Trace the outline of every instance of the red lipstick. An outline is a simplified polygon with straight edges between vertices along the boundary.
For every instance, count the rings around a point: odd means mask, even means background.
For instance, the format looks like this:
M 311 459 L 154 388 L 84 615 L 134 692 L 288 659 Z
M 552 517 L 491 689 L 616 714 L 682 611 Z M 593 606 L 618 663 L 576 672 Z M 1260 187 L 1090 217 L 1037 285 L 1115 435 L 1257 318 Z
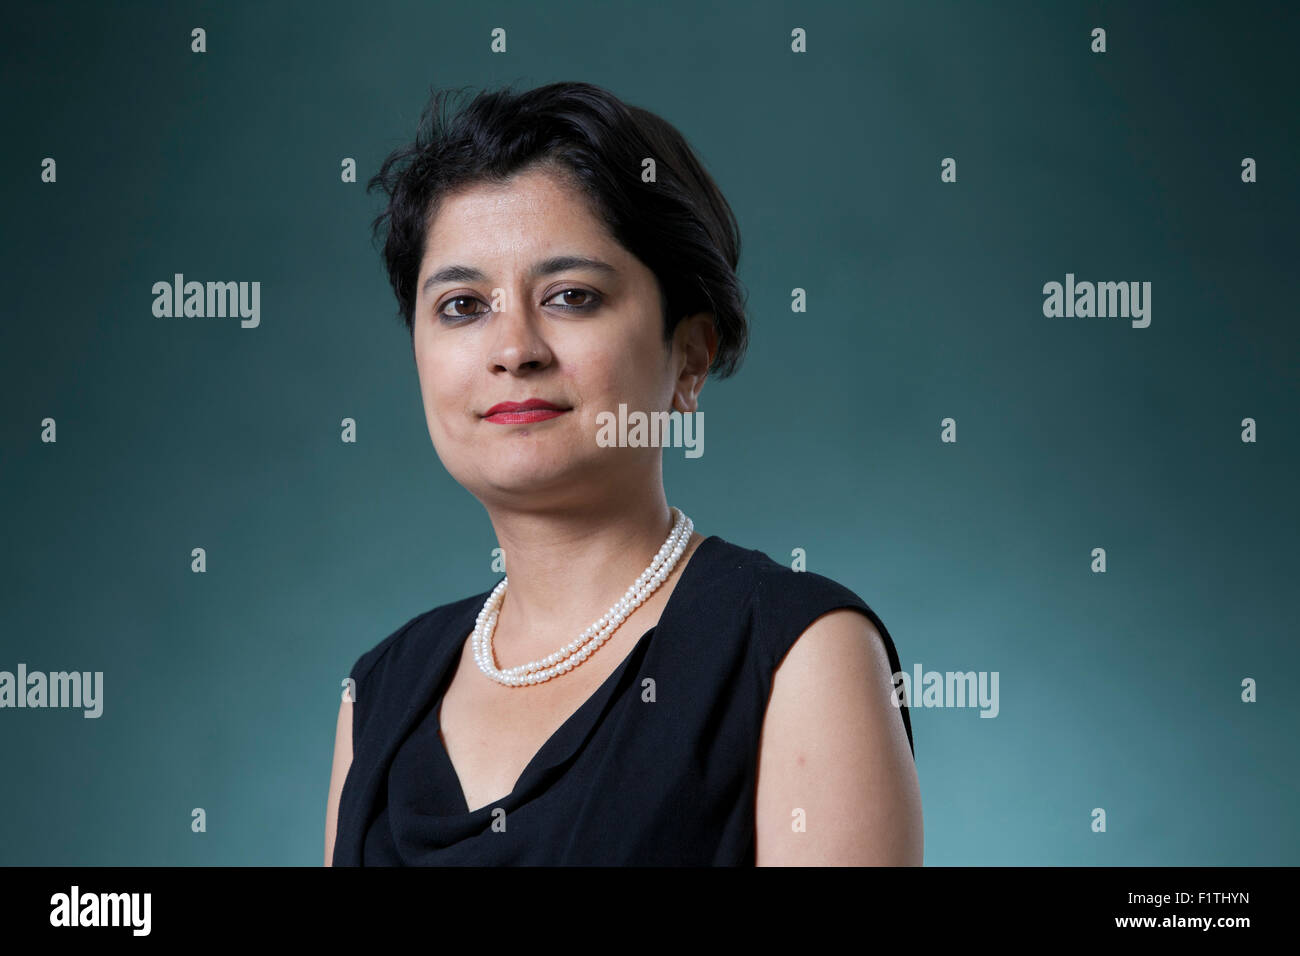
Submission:
M 533 398 L 522 402 L 501 402 L 488 409 L 484 416 L 485 421 L 502 424 L 516 424 L 537 422 L 561 415 L 569 409 L 538 398 Z

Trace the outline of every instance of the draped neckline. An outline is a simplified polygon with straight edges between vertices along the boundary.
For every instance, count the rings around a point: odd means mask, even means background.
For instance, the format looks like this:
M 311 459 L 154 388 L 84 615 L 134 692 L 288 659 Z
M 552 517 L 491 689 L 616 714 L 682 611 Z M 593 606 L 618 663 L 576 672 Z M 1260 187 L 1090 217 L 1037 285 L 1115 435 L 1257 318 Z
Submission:
M 429 716 L 434 761 L 441 766 L 449 790 L 455 789 L 453 798 L 459 805 L 458 818 L 475 819 L 498 808 L 512 806 L 550 769 L 568 760 L 595 728 L 601 715 L 632 662 L 641 659 L 658 630 L 671 627 L 688 602 L 688 595 L 705 572 L 704 566 L 720 538 L 713 534 L 700 542 L 689 558 L 660 615 L 658 622 L 646 631 L 596 690 L 549 736 L 528 761 L 510 792 L 474 810 L 470 810 L 459 774 L 442 740 L 440 713 L 443 698 L 479 611 L 490 590 L 472 601 L 450 631 L 459 636 L 450 653 L 442 655 L 433 677 L 432 710 Z

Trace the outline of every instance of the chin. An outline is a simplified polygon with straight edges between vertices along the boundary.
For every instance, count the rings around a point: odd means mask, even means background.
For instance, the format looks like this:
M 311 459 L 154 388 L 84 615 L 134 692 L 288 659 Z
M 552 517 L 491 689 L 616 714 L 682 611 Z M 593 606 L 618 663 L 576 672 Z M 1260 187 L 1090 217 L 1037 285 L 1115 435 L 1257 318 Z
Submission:
M 521 456 L 510 461 L 483 465 L 479 472 L 481 482 L 495 491 L 518 494 L 538 493 L 559 487 L 572 486 L 576 477 L 584 472 L 580 463 L 568 461 L 561 462 L 539 461 L 536 456 Z

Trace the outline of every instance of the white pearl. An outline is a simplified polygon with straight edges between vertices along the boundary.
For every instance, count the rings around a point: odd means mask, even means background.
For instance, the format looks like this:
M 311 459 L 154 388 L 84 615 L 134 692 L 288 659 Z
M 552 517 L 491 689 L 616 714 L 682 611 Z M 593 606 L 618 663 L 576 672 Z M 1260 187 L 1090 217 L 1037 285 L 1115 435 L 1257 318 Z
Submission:
M 491 642 L 509 579 L 505 576 L 492 591 L 476 618 L 472 644 L 475 661 L 487 676 L 508 686 L 522 686 L 539 683 L 568 672 L 603 644 L 607 639 L 667 578 L 683 554 L 693 529 L 693 522 L 678 509 L 672 508 L 676 515 L 673 530 L 648 567 L 623 597 L 577 639 L 545 658 L 502 671 L 494 666 Z

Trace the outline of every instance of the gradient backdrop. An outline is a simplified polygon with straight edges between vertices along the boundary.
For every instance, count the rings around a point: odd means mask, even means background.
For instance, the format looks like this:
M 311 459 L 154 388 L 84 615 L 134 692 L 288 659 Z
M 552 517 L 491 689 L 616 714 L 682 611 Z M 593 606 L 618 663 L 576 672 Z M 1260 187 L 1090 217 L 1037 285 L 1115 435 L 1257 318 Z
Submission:
M 368 228 L 381 200 L 363 189 L 385 154 L 411 137 L 430 85 L 485 87 L 585 79 L 663 115 L 682 130 L 719 182 L 741 224 L 753 343 L 739 375 L 704 387 L 705 455 L 665 450 L 666 488 L 700 529 L 788 562 L 803 547 L 809 567 L 854 588 L 884 619 L 907 669 L 999 673 L 999 715 L 983 720 L 976 708 L 912 709 L 930 864 L 1294 864 L 1300 862 L 1297 652 L 1297 76 L 1295 12 L 1253 3 L 405 3 L 272 3 L 11 5 L 3 32 L 4 321 L 0 325 L 4 531 L 0 669 L 103 671 L 104 711 L 97 720 L 71 709 L 0 709 L 0 864 L 320 864 L 339 684 L 358 655 L 421 611 L 490 587 L 493 535 L 483 509 L 442 469 L 427 434 L 409 343 Z M 179 274 L 201 281 L 261 282 L 261 325 L 245 330 L 236 318 L 155 318 L 151 286 Z M 1151 282 L 1150 326 L 1119 318 L 1045 317 L 1043 285 L 1085 280 Z M 357 442 L 340 441 L 342 419 L 357 420 Z M 207 52 L 191 52 L 192 28 L 206 29 Z M 507 53 L 489 49 L 495 27 L 507 30 Z M 190 571 L 194 547 L 206 549 L 207 572 Z M 207 832 L 190 832 L 193 808 L 205 809 Z M 41 181 L 44 158 L 57 161 L 57 182 Z M 807 312 L 791 311 L 793 289 L 806 290 Z M 791 51 L 794 29 L 806 30 L 807 52 Z M 1093 52 L 1093 28 L 1106 29 L 1106 52 Z M 348 156 L 360 182 L 340 181 Z

